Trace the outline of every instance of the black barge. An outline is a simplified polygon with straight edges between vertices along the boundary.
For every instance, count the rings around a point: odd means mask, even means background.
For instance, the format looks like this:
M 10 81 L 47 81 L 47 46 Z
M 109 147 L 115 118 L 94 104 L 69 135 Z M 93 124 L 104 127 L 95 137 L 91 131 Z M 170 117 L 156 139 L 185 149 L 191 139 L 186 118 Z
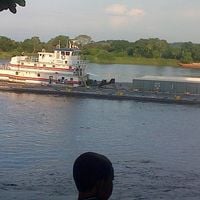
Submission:
M 85 86 L 76 87 L 72 87 L 60 84 L 52 84 L 44 85 L 32 84 L 20 83 L 6 82 L 0 81 L 0 91 L 20 93 L 29 93 L 68 96 L 86 98 L 108 99 L 113 100 L 134 100 L 139 101 L 160 102 L 167 103 L 190 104 L 200 104 L 200 78 L 186 77 L 169 77 L 147 76 L 142 77 L 138 77 L 133 79 L 132 83 L 127 83 L 111 81 L 107 83 L 104 79 L 102 82 L 95 82 L 91 81 L 89 85 Z

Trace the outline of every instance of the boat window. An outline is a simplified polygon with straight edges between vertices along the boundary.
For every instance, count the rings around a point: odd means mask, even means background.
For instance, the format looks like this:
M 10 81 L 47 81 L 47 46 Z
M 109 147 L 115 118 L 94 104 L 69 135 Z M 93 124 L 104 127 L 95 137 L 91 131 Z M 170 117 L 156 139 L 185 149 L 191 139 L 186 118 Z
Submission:
M 52 65 L 53 68 L 55 68 L 55 65 Z
M 67 64 L 67 61 L 65 61 L 65 64 Z
M 73 81 L 73 78 L 70 78 L 70 81 Z
M 66 54 L 68 57 L 70 54 L 70 52 L 67 51 Z
M 16 75 L 20 74 L 18 73 L 20 72 L 16 72 Z
M 37 64 L 34 64 L 34 66 L 37 66 Z
M 40 77 L 40 73 L 38 73 L 37 76 Z
M 21 64 L 22 65 L 24 65 L 23 61 Z
M 43 67 L 46 67 L 46 64 L 43 64 Z
M 63 51 L 62 50 L 61 55 L 65 55 L 65 52 Z

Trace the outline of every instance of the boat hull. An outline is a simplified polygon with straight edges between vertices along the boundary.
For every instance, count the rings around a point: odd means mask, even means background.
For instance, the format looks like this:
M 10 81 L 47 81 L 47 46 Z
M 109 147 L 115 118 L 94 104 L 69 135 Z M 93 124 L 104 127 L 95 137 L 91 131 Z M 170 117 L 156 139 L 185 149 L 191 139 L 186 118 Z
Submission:
M 8 70 L 2 69 L 4 70 L 0 70 L 0 80 L 4 81 L 15 82 L 27 83 L 44 84 L 55 84 L 59 83 L 60 84 L 71 85 L 75 87 L 80 85 L 80 82 L 79 77 L 73 77 L 73 80 L 70 75 L 70 74 L 57 73 L 47 72 L 49 73 L 41 72 L 30 72 L 22 71 Z
M 191 63 L 187 64 L 181 63 L 179 64 L 181 67 L 188 68 L 200 69 L 200 63 Z

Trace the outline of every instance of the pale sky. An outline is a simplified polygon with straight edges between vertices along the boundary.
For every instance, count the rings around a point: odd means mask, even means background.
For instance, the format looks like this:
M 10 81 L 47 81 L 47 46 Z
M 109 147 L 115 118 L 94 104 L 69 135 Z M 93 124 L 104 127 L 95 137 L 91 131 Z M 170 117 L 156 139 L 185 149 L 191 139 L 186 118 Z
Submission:
M 47 41 L 52 38 L 59 35 L 66 35 L 72 38 L 81 34 L 85 34 L 91 36 L 95 41 L 113 39 L 122 39 L 131 41 L 135 41 L 141 38 L 155 38 L 165 39 L 169 42 L 183 42 L 190 41 L 200 43 L 200 0 L 26 0 L 27 4 L 25 8 L 18 7 L 18 13 L 15 15 L 7 11 L 0 12 L 0 35 L 6 36 L 12 39 L 20 41 L 33 36 L 39 36 L 42 41 Z

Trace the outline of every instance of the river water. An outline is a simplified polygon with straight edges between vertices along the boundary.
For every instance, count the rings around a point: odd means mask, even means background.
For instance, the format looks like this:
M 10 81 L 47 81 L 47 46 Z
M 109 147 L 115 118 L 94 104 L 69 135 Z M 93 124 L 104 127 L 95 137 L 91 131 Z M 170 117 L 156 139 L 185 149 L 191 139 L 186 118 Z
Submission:
M 152 103 L 147 103 L 131 101 L 117 101 L 97 99 L 77 98 L 29 94 L 0 93 L 0 199 L 9 200 L 19 200 L 23 199 L 30 200 L 65 200 L 76 199 L 77 193 L 72 177 L 72 168 L 75 158 L 80 154 L 87 151 L 94 151 L 104 154 L 110 158 L 113 163 L 115 171 L 114 189 L 111 200 L 129 200 L 160 199 L 195 200 L 200 199 L 200 128 L 199 124 L 200 110 L 199 106 Z M 120 81 L 131 80 L 132 76 L 145 74 L 158 75 L 181 75 L 196 76 L 200 75 L 199 71 L 168 67 L 140 66 L 120 65 L 102 65 L 90 64 L 88 70 L 98 79 L 115 77 Z

